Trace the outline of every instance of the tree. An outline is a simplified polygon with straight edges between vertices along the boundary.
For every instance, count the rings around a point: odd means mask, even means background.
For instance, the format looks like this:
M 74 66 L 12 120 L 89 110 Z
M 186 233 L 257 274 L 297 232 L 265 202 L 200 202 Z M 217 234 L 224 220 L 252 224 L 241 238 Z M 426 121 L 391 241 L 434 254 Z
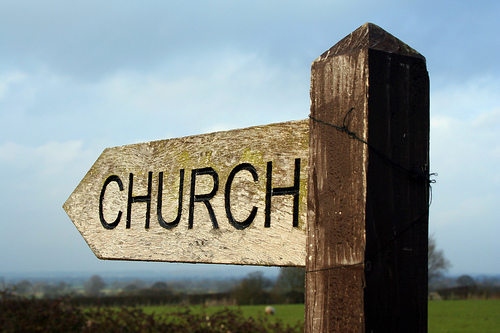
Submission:
M 131 293 L 135 292 L 140 289 L 135 283 L 129 283 L 123 288 L 123 292 L 127 293 Z
M 155 282 L 151 287 L 151 289 L 165 290 L 168 289 L 168 285 L 165 282 L 161 281 L 157 281 L 159 282 Z
M 84 283 L 84 289 L 86 294 L 90 296 L 98 296 L 100 292 L 106 285 L 106 284 L 102 278 L 98 275 L 94 275 L 89 278 L 89 280 Z
M 62 281 L 57 284 L 58 283 L 50 283 L 43 285 L 42 290 L 45 298 L 55 298 L 59 296 L 64 295 L 67 289 L 67 286 L 65 282 Z
M 240 284 L 234 289 L 233 294 L 236 300 L 239 305 L 248 304 L 264 304 L 268 303 L 269 297 L 269 292 L 265 290 L 268 289 L 272 284 L 271 280 L 263 276 L 263 273 L 259 271 L 248 274 L 246 278 L 243 278 Z
M 431 234 L 428 239 L 428 283 L 432 282 L 442 277 L 443 275 L 448 269 L 451 266 L 449 262 L 444 256 L 443 250 L 437 249 L 436 241 Z
M 8 283 L 5 282 L 3 277 L 0 277 L 0 291 L 5 291 L 10 287 Z
M 282 300 L 288 303 L 304 303 L 305 283 L 305 267 L 281 267 L 274 289 L 274 290 L 285 299 Z
M 14 289 L 18 294 L 25 295 L 32 293 L 33 289 L 33 286 L 31 282 L 27 280 L 22 280 L 15 285 L 15 289 Z
M 474 279 L 469 275 L 463 275 L 459 277 L 458 277 L 456 281 L 459 286 L 466 287 L 475 287 L 476 285 L 476 283 Z

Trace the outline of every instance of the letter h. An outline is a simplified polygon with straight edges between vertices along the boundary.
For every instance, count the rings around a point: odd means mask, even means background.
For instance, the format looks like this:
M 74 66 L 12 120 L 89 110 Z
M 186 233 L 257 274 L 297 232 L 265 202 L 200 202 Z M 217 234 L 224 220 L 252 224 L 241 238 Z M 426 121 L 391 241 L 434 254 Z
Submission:
M 144 196 L 132 196 L 133 188 L 133 175 L 131 172 L 129 175 L 129 181 L 128 198 L 127 211 L 126 228 L 129 229 L 131 224 L 131 212 L 132 204 L 136 202 L 146 202 L 147 204 L 146 218 L 145 225 L 145 229 L 149 229 L 150 215 L 151 202 L 152 180 L 152 172 L 149 172 L 148 177 L 148 194 Z
M 267 179 L 266 188 L 265 211 L 265 222 L 264 227 L 269 228 L 271 224 L 271 197 L 281 195 L 293 195 L 293 227 L 298 227 L 299 198 L 300 180 L 300 159 L 295 159 L 294 180 L 294 185 L 290 187 L 272 188 L 272 161 L 267 163 Z

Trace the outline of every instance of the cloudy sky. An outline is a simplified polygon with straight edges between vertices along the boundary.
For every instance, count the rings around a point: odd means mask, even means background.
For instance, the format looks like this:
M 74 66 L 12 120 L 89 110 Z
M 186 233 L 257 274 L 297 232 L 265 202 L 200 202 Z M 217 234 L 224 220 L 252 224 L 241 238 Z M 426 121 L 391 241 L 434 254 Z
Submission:
M 310 64 L 318 56 L 352 31 L 367 22 L 375 23 L 426 56 L 431 83 L 431 171 L 439 174 L 434 185 L 429 229 L 452 264 L 450 274 L 500 274 L 500 215 L 498 207 L 500 200 L 500 46 L 500 1 L 405 1 L 125 1 L 42 1 L 2 0 L 0 4 L 0 239 L 0 272 L 74 271 L 167 270 L 187 269 L 197 274 L 211 268 L 206 265 L 99 261 L 92 253 L 61 207 L 102 151 L 107 147 L 305 118 L 309 115 Z

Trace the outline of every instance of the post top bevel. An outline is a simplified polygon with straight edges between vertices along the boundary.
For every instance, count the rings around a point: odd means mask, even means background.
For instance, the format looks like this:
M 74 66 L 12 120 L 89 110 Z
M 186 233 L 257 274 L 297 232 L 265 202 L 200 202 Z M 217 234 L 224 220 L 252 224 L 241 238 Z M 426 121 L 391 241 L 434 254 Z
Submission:
M 425 62 L 425 57 L 415 50 L 377 25 L 368 22 L 357 29 L 341 40 L 315 60 L 315 62 L 324 60 L 334 56 L 350 53 L 364 49 L 372 49 L 407 56 L 419 58 L 423 59 Z

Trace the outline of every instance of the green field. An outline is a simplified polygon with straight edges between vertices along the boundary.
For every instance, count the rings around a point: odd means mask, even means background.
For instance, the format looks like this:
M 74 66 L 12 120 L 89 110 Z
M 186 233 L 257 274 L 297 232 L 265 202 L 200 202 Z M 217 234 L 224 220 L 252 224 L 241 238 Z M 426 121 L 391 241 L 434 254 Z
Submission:
M 435 332 L 439 333 L 444 332 L 456 333 L 465 332 L 479 332 L 484 333 L 491 332 L 500 333 L 500 300 L 457 300 L 455 301 L 434 301 L 430 302 L 428 307 L 429 311 L 429 332 Z
M 295 304 L 285 305 L 280 304 L 271 306 L 276 309 L 276 315 L 265 315 L 264 310 L 266 306 L 264 305 L 231 306 L 227 307 L 219 306 L 208 307 L 198 306 L 191 306 L 189 307 L 193 312 L 204 311 L 209 315 L 225 308 L 235 309 L 239 309 L 245 317 L 250 317 L 257 318 L 260 316 L 266 316 L 273 320 L 280 320 L 284 323 L 292 325 L 304 321 L 304 304 Z M 163 306 L 151 306 L 143 308 L 146 313 L 159 313 L 157 314 L 172 312 L 184 309 L 183 307 Z
M 484 333 L 491 332 L 500 333 L 500 300 L 468 300 L 466 301 L 435 301 L 429 302 L 429 318 L 428 325 L 430 333 L 453 332 L 479 332 Z M 276 310 L 276 314 L 270 317 L 274 320 L 278 319 L 289 324 L 294 324 L 298 321 L 303 321 L 304 313 L 304 304 L 295 304 L 293 305 L 272 305 Z M 264 315 L 264 305 L 259 305 L 255 306 L 251 306 L 229 307 L 240 309 L 245 316 L 256 318 Z M 174 311 L 180 307 L 158 306 L 144 308 L 145 312 L 150 313 L 162 313 Z M 205 311 L 209 315 L 225 307 L 211 307 L 193 306 L 189 308 L 193 311 Z

